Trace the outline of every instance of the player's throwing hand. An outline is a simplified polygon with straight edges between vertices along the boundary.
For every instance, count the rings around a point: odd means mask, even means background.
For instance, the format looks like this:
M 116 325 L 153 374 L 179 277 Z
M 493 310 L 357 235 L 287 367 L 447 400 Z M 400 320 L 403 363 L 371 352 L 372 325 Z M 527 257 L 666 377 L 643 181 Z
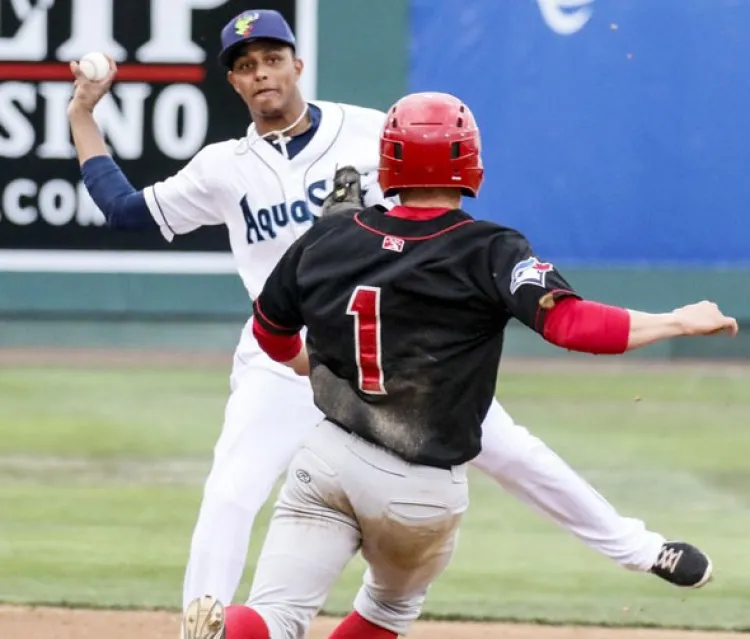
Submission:
M 702 301 L 676 309 L 673 313 L 680 325 L 685 336 L 699 336 L 725 332 L 734 337 L 738 332 L 738 324 L 736 318 L 725 316 L 714 302 Z
M 103 79 L 99 81 L 93 81 L 86 78 L 82 72 L 77 62 L 74 61 L 70 63 L 70 69 L 75 79 L 74 86 L 74 95 L 68 107 L 68 114 L 77 109 L 82 109 L 92 112 L 94 108 L 99 101 L 109 90 L 117 72 L 117 64 L 111 56 L 106 56 L 109 61 L 110 66 L 110 70 L 107 76 Z

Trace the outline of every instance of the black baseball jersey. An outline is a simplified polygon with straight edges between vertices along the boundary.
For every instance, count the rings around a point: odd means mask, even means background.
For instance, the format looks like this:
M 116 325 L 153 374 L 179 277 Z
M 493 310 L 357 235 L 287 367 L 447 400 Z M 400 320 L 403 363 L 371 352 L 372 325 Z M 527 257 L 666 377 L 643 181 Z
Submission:
M 481 425 L 493 399 L 505 325 L 512 316 L 541 334 L 546 311 L 557 298 L 576 294 L 552 265 L 536 258 L 522 233 L 488 222 L 475 220 L 462 210 L 453 210 L 433 219 L 418 221 L 387 215 L 382 206 L 361 211 L 323 217 L 288 249 L 270 276 L 256 303 L 255 320 L 271 333 L 292 335 L 305 326 L 315 404 L 332 422 L 394 452 L 409 462 L 441 467 L 465 463 L 480 453 Z

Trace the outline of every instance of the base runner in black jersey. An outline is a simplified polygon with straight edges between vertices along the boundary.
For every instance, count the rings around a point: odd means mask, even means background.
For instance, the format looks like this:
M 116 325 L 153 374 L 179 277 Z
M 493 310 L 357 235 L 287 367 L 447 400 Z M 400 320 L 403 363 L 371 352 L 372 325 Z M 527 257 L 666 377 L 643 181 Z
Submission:
M 332 639 L 391 639 L 406 634 L 419 615 L 429 586 L 449 564 L 462 515 L 468 506 L 467 464 L 481 452 L 481 426 L 493 397 L 506 324 L 513 317 L 561 348 L 597 354 L 618 354 L 668 338 L 737 332 L 737 322 L 706 301 L 658 315 L 584 301 L 552 264 L 539 258 L 519 231 L 474 219 L 460 208 L 462 196 L 476 197 L 483 179 L 479 131 L 469 107 L 451 95 L 432 93 L 407 95 L 391 108 L 382 136 L 379 182 L 386 196 L 398 195 L 401 204 L 392 209 L 338 206 L 291 246 L 273 271 L 255 303 L 253 329 L 261 346 L 273 358 L 310 377 L 316 405 L 326 417 L 293 461 L 280 494 L 257 568 L 248 605 L 227 608 L 209 597 L 187 612 L 189 639 L 301 639 L 346 564 L 359 551 L 369 566 L 352 612 L 332 634 Z M 712 567 L 706 556 L 687 544 L 673 543 L 661 569 L 673 572 L 683 562 L 680 576 L 696 587 L 710 580 Z M 305 344 L 299 333 L 306 326 Z

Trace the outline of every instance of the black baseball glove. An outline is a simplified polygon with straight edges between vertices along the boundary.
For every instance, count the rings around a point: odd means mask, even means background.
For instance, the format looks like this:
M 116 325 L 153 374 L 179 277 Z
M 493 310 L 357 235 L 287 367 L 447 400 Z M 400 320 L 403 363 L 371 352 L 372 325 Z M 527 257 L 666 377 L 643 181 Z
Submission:
M 333 189 L 325 199 L 320 210 L 320 217 L 326 216 L 346 211 L 356 211 L 364 208 L 364 204 L 359 172 L 353 166 L 347 165 L 336 170 L 333 182 Z

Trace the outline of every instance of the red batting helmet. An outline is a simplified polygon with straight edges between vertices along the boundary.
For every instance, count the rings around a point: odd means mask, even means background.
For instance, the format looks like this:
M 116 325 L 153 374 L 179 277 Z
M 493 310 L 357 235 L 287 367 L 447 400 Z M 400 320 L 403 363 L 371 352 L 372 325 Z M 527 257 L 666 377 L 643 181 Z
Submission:
M 480 136 L 474 116 L 468 107 L 456 97 L 445 93 L 415 93 L 402 98 L 390 108 L 384 128 L 381 134 L 380 150 L 379 183 L 386 197 L 391 197 L 404 188 L 460 188 L 464 195 L 476 197 L 483 179 Z

